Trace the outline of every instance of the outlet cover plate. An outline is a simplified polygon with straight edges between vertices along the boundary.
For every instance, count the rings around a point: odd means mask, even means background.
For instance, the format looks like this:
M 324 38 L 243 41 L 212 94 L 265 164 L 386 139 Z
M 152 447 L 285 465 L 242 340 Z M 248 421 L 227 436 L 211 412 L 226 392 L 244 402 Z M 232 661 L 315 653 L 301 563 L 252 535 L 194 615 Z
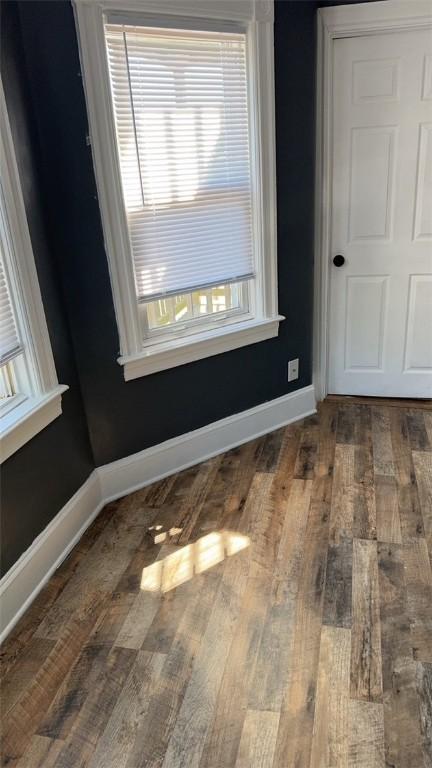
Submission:
M 299 378 L 299 359 L 297 358 L 288 362 L 288 380 L 289 382 L 295 380 Z

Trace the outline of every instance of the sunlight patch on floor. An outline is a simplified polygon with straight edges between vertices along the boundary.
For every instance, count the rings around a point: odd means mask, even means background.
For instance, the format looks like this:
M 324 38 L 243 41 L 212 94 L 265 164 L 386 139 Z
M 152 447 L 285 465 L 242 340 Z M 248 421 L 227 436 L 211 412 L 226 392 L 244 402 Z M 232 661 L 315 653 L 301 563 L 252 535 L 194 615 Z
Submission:
M 141 583 L 141 590 L 153 592 L 167 592 L 191 579 L 196 574 L 202 573 L 222 561 L 227 557 L 234 555 L 248 547 L 250 543 L 250 538 L 236 532 L 221 531 L 210 533 L 202 537 L 195 542 L 185 546 L 143 569 Z

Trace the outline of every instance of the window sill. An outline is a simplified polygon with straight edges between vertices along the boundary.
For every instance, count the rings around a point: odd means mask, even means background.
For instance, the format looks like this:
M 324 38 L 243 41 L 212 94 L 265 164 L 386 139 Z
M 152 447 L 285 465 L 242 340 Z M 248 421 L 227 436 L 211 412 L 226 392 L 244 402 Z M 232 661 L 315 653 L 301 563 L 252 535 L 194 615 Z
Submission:
M 64 385 L 59 385 L 49 393 L 36 397 L 28 398 L 3 416 L 0 423 L 0 463 L 2 463 L 62 413 L 61 404 L 62 393 L 69 388 Z
M 278 316 L 261 320 L 250 320 L 203 332 L 184 338 L 163 342 L 134 356 L 123 356 L 117 359 L 124 369 L 124 377 L 126 381 L 145 376 L 160 371 L 168 369 L 265 340 L 278 336 L 279 324 L 285 317 Z

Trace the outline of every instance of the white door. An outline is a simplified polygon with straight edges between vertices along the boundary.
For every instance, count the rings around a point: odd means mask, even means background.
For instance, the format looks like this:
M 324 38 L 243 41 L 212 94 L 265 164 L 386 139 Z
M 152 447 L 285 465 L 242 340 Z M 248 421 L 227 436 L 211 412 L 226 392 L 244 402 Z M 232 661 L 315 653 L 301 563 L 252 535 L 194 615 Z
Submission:
M 332 249 L 330 256 L 329 393 L 409 397 L 432 397 L 432 32 L 423 30 L 338 39 L 334 45 Z M 338 255 L 344 258 L 343 266 L 334 266 L 333 259 Z

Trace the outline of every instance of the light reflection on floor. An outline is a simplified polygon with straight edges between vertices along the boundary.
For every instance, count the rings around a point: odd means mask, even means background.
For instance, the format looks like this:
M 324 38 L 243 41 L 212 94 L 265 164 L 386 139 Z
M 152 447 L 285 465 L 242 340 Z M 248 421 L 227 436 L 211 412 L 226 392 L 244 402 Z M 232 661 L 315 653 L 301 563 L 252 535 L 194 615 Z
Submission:
M 224 531 L 210 533 L 172 553 L 143 569 L 141 583 L 141 590 L 155 592 L 167 592 L 191 579 L 196 574 L 202 573 L 218 563 L 248 547 L 250 543 L 249 537 L 236 532 L 222 530 Z

